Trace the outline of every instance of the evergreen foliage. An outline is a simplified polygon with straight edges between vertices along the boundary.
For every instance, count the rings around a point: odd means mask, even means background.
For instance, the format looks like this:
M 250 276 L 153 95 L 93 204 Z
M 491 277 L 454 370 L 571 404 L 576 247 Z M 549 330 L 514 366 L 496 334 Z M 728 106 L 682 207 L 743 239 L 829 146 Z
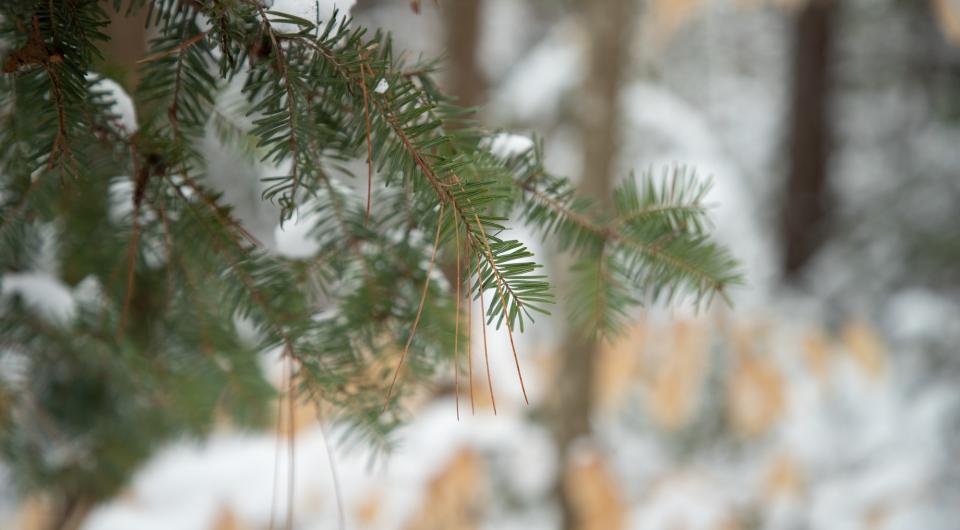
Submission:
M 259 355 L 277 352 L 288 361 L 299 396 L 316 400 L 366 441 L 386 444 L 390 429 L 403 419 L 400 398 L 453 358 L 462 363 L 467 326 L 461 296 L 482 302 L 487 324 L 519 332 L 550 307 L 554 296 L 539 263 L 523 243 L 510 236 L 510 223 L 525 222 L 575 256 L 577 280 L 569 301 L 577 325 L 589 333 L 614 334 L 634 304 L 686 294 L 705 302 L 739 280 L 733 258 L 709 240 L 703 184 L 684 174 L 628 180 L 616 192 L 614 212 L 603 212 L 577 194 L 570 182 L 545 172 L 540 148 L 505 158 L 490 151 L 488 134 L 436 88 L 432 62 L 407 64 L 393 50 L 389 36 L 352 26 L 344 15 L 318 22 L 272 11 L 255 0 L 136 0 L 122 6 L 129 14 L 145 9 L 156 33 L 134 96 L 141 125 L 135 133 L 121 127 L 109 94 L 97 89 L 96 67 L 108 17 L 98 0 L 21 1 L 0 5 L 0 41 L 6 53 L 0 95 L 0 274 L 49 268 L 52 244 L 56 271 L 69 287 L 85 286 L 69 318 L 51 320 L 13 295 L 0 301 L 0 450 L 24 490 L 42 489 L 97 499 L 114 493 L 157 444 L 178 435 L 205 435 L 220 412 L 245 425 L 265 421 L 271 389 L 260 372 Z M 287 168 L 267 178 L 263 199 L 277 204 L 283 223 L 296 217 L 314 219 L 315 255 L 300 260 L 276 255 L 252 237 L 209 183 L 201 139 L 211 132 L 239 152 Z M 225 108 L 217 103 L 229 86 L 242 86 L 242 104 Z M 454 282 L 438 273 L 440 261 L 457 265 Z M 351 175 L 348 161 L 367 161 L 367 175 Z M 119 217 L 116 190 L 127 190 Z

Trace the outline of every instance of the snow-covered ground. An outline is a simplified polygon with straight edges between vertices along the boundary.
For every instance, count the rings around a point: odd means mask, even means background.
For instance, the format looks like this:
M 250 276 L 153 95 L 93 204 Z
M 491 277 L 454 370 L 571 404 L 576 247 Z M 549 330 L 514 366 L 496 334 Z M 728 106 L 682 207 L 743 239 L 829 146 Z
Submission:
M 711 528 L 759 522 L 763 528 L 879 528 L 949 530 L 957 515 L 937 488 L 950 453 L 946 434 L 959 402 L 948 384 L 916 385 L 922 375 L 903 362 L 863 322 L 848 323 L 837 336 L 810 326 L 766 320 L 741 321 L 703 318 L 668 324 L 653 318 L 605 354 L 601 363 L 605 407 L 596 413 L 597 434 L 569 464 L 571 470 L 594 458 L 602 465 L 581 477 L 592 491 L 613 493 L 590 500 L 620 514 L 625 529 Z M 550 488 L 560 469 L 551 438 L 531 414 L 537 407 L 522 407 L 518 396 L 499 395 L 497 417 L 482 400 L 477 416 L 469 415 L 466 396 L 461 396 L 459 421 L 452 397 L 434 399 L 416 410 L 411 422 L 397 433 L 399 445 L 391 455 L 373 460 L 363 447 L 337 445 L 337 428 L 310 423 L 295 436 L 294 506 L 297 528 L 337 528 L 342 515 L 344 528 L 393 529 L 443 527 L 416 524 L 431 521 L 476 521 L 486 528 L 553 528 L 557 519 Z M 141 470 L 123 496 L 95 511 L 86 530 L 157 528 L 214 529 L 228 512 L 244 528 L 267 528 L 273 514 L 277 525 L 284 519 L 289 498 L 287 442 L 273 433 L 240 433 L 224 430 L 205 442 L 179 442 L 161 451 Z M 533 362 L 527 371 L 544 377 L 550 364 Z M 513 383 L 500 373 L 498 385 Z

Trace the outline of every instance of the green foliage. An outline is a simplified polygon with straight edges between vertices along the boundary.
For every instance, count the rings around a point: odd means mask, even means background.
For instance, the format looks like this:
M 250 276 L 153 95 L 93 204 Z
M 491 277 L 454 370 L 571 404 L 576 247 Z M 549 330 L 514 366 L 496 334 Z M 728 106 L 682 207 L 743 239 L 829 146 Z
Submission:
M 724 296 L 728 287 L 742 283 L 735 260 L 726 249 L 708 241 L 709 220 L 704 200 L 710 188 L 709 182 L 702 182 L 679 167 L 658 181 L 649 173 L 638 181 L 632 175 L 613 192 L 613 211 L 606 211 L 589 199 L 579 196 L 570 182 L 544 171 L 539 147 L 515 158 L 509 165 L 517 180 L 524 222 L 538 229 L 546 237 L 553 237 L 561 248 L 572 253 L 576 260 L 573 266 L 576 278 L 571 292 L 571 316 L 579 329 L 590 335 L 608 336 L 617 332 L 628 317 L 630 308 L 646 300 L 668 302 L 681 295 L 691 296 L 697 306 L 710 302 L 715 295 Z
M 97 0 L 47 2 L 9 2 L 0 7 L 0 33 L 9 66 L 0 80 L 0 273 L 56 268 L 67 286 L 95 285 L 66 321 L 50 321 L 15 297 L 0 299 L 0 362 L 17 362 L 24 377 L 0 377 L 0 448 L 25 489 L 41 488 L 101 498 L 117 490 L 156 444 L 175 436 L 207 434 L 220 411 L 244 425 L 264 422 L 271 389 L 258 368 L 261 356 L 281 356 L 291 367 L 298 397 L 316 400 L 364 441 L 388 445 L 390 429 L 402 420 L 401 397 L 426 381 L 454 355 L 454 328 L 462 319 L 454 293 L 483 302 L 486 322 L 520 332 L 549 307 L 554 296 L 531 251 L 507 229 L 512 221 L 523 220 L 576 257 L 577 283 L 570 297 L 574 320 L 589 333 L 613 334 L 638 302 L 689 294 L 702 303 L 739 281 L 733 259 L 707 239 L 708 224 L 702 201 L 708 188 L 683 175 L 625 183 L 615 194 L 611 213 L 578 196 L 569 182 L 544 171 L 539 149 L 505 159 L 490 152 L 485 134 L 434 86 L 431 63 L 405 65 L 393 52 L 389 36 L 353 27 L 345 16 L 315 22 L 268 10 L 253 0 L 220 1 L 140 0 L 126 4 L 130 14 L 144 8 L 156 33 L 134 97 L 141 125 L 134 135 L 118 126 L 109 95 L 96 89 L 93 70 L 107 17 Z M 308 219 L 318 248 L 312 256 L 294 259 L 278 255 L 250 235 L 209 182 L 203 140 L 212 134 L 243 153 L 282 168 L 264 179 L 263 199 L 277 205 L 279 222 Z M 367 161 L 368 175 L 354 177 L 349 162 Z M 441 263 L 457 263 L 458 276 L 442 277 Z

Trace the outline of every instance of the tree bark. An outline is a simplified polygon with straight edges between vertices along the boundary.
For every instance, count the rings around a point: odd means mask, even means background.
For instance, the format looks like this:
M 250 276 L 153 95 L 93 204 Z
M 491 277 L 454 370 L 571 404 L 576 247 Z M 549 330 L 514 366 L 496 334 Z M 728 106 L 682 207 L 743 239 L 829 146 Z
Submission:
M 620 143 L 621 113 L 620 96 L 631 58 L 630 47 L 635 16 L 633 0 L 595 0 L 584 4 L 583 17 L 587 32 L 591 39 L 588 45 L 585 79 L 582 89 L 582 111 L 579 117 L 584 153 L 579 190 L 584 196 L 591 197 L 605 210 L 612 206 L 611 195 Z M 576 439 L 590 436 L 596 365 L 599 343 L 588 330 L 570 330 L 560 355 L 558 377 L 555 389 L 554 431 L 560 462 L 556 493 L 560 501 L 563 528 L 569 530 L 583 528 L 584 523 L 564 483 L 570 449 Z
M 790 163 L 782 214 L 783 270 L 788 278 L 795 278 L 823 243 L 826 237 L 832 202 L 829 187 L 829 165 L 832 137 L 831 112 L 834 3 L 830 0 L 810 0 L 796 16 L 794 32 L 792 98 L 789 137 L 789 155 Z
M 104 32 L 110 36 L 110 41 L 103 44 L 100 48 L 104 56 L 103 68 L 108 71 L 103 72 L 121 84 L 128 93 L 132 93 L 139 80 L 139 70 L 137 62 L 146 56 L 147 48 L 146 9 L 140 9 L 136 14 L 129 17 L 125 16 L 128 2 L 124 2 L 119 10 L 114 10 L 112 0 L 101 0 L 103 5 L 110 18 L 110 22 Z
M 484 102 L 486 90 L 486 80 L 478 59 L 479 48 L 481 40 L 481 25 L 483 13 L 483 0 L 454 0 L 441 3 L 441 12 L 443 19 L 444 45 L 445 92 L 454 98 L 461 107 L 477 107 Z M 454 285 L 457 281 L 456 264 L 453 259 L 445 259 L 440 264 L 440 269 L 449 282 Z M 458 123 L 449 123 L 446 127 L 457 127 Z
M 445 24 L 445 45 L 448 93 L 456 98 L 460 106 L 475 107 L 483 102 L 487 82 L 478 61 L 478 51 L 481 35 L 482 0 L 457 0 L 442 3 L 442 8 Z

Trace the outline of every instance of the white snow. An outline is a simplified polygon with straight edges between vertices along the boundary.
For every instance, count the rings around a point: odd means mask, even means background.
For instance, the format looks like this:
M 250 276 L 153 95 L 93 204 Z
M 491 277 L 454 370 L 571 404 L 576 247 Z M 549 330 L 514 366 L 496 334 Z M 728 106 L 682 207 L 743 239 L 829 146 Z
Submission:
M 289 258 L 300 259 L 312 257 L 319 250 L 319 242 L 309 234 L 317 221 L 317 213 L 300 213 L 311 209 L 305 206 L 295 212 L 292 218 L 276 226 L 274 230 L 274 236 L 276 244 L 276 253 Z
M 92 274 L 87 276 L 76 285 L 73 289 L 73 299 L 77 304 L 86 305 L 92 305 L 101 302 L 103 294 L 102 286 L 98 278 Z
M 498 80 L 519 60 L 527 47 L 537 20 L 532 5 L 526 2 L 517 2 L 513 0 L 486 0 L 481 8 L 484 13 L 480 22 L 482 37 L 479 44 L 478 59 L 489 79 Z
M 711 178 L 713 185 L 707 197 L 715 238 L 726 245 L 741 263 L 749 285 L 744 289 L 734 289 L 731 294 L 740 309 L 762 305 L 776 278 L 776 263 L 769 225 L 759 218 L 760 209 L 745 177 L 744 169 L 724 146 L 703 112 L 666 87 L 638 80 L 630 85 L 623 94 L 626 127 L 623 151 L 624 173 L 630 167 L 639 172 L 648 168 L 657 179 L 669 168 L 685 167 L 702 179 Z
M 4 273 L 0 279 L 0 293 L 5 298 L 18 295 L 22 298 L 26 305 L 53 321 L 58 322 L 67 322 L 75 315 L 75 302 L 71 290 L 59 278 L 47 272 Z
M 561 99 L 577 86 L 581 78 L 582 57 L 578 44 L 581 38 L 580 31 L 572 19 L 557 24 L 543 41 L 532 50 L 505 78 L 500 88 L 492 96 L 488 109 L 498 118 L 529 123 L 533 121 L 546 119 L 558 110 Z
M 731 511 L 731 492 L 721 478 L 716 479 L 691 472 L 668 478 L 652 492 L 648 500 L 640 505 L 632 514 L 630 526 L 631 530 L 658 530 L 674 528 L 683 528 L 689 530 L 709 530 L 723 527 L 726 517 Z
M 117 123 L 120 127 L 121 131 L 129 135 L 137 131 L 138 127 L 135 109 L 132 99 L 123 89 L 119 84 L 111 79 L 102 77 L 92 85 L 91 90 L 96 91 L 103 91 L 107 93 L 107 98 L 113 101 L 112 112 L 118 115 L 118 119 Z M 87 74 L 89 79 L 93 77 L 97 74 Z
M 389 83 L 384 79 L 380 79 L 373 91 L 378 94 L 384 94 L 389 88 Z
M 502 158 L 510 158 L 524 153 L 533 148 L 534 142 L 528 137 L 515 134 L 505 133 L 499 133 L 489 138 L 487 144 L 491 153 L 495 156 Z
M 349 10 L 355 5 L 355 0 L 275 0 L 269 10 L 293 15 L 315 23 L 319 20 L 322 23 L 330 19 L 336 9 L 339 16 L 349 15 Z M 297 25 L 284 22 L 272 23 L 276 29 L 282 32 L 294 32 L 300 30 Z
M 441 400 L 424 410 L 398 434 L 404 443 L 389 459 L 371 468 L 368 464 L 370 454 L 362 448 L 337 449 L 335 441 L 342 432 L 334 430 L 326 436 L 320 426 L 308 428 L 296 438 L 295 495 L 298 528 L 336 528 L 339 517 L 325 439 L 334 444 L 334 457 L 348 528 L 357 528 L 356 508 L 372 495 L 381 494 L 377 528 L 400 528 L 422 502 L 429 481 L 459 449 L 471 448 L 510 477 L 521 466 L 525 471 L 514 492 L 527 498 L 543 495 L 551 483 L 554 471 L 549 437 L 542 428 L 527 424 L 517 417 L 465 416 L 458 423 L 451 400 Z M 115 530 L 165 528 L 185 530 L 207 530 L 220 509 L 228 508 L 247 524 L 265 528 L 270 519 L 276 469 L 280 474 L 276 484 L 277 512 L 282 522 L 287 498 L 286 455 L 275 461 L 276 440 L 272 433 L 258 434 L 220 433 L 205 443 L 180 442 L 160 452 L 136 476 L 125 499 L 118 499 L 94 511 L 85 530 Z
M 904 290 L 898 293 L 893 297 L 884 317 L 886 327 L 895 338 L 913 340 L 955 335 L 960 333 L 960 309 L 949 301 L 946 297 L 925 289 L 916 288 Z
M 109 207 L 108 216 L 111 222 L 118 224 L 124 222 L 132 214 L 133 208 L 133 198 L 134 188 L 132 180 L 127 176 L 120 176 L 112 179 L 109 189 Z

